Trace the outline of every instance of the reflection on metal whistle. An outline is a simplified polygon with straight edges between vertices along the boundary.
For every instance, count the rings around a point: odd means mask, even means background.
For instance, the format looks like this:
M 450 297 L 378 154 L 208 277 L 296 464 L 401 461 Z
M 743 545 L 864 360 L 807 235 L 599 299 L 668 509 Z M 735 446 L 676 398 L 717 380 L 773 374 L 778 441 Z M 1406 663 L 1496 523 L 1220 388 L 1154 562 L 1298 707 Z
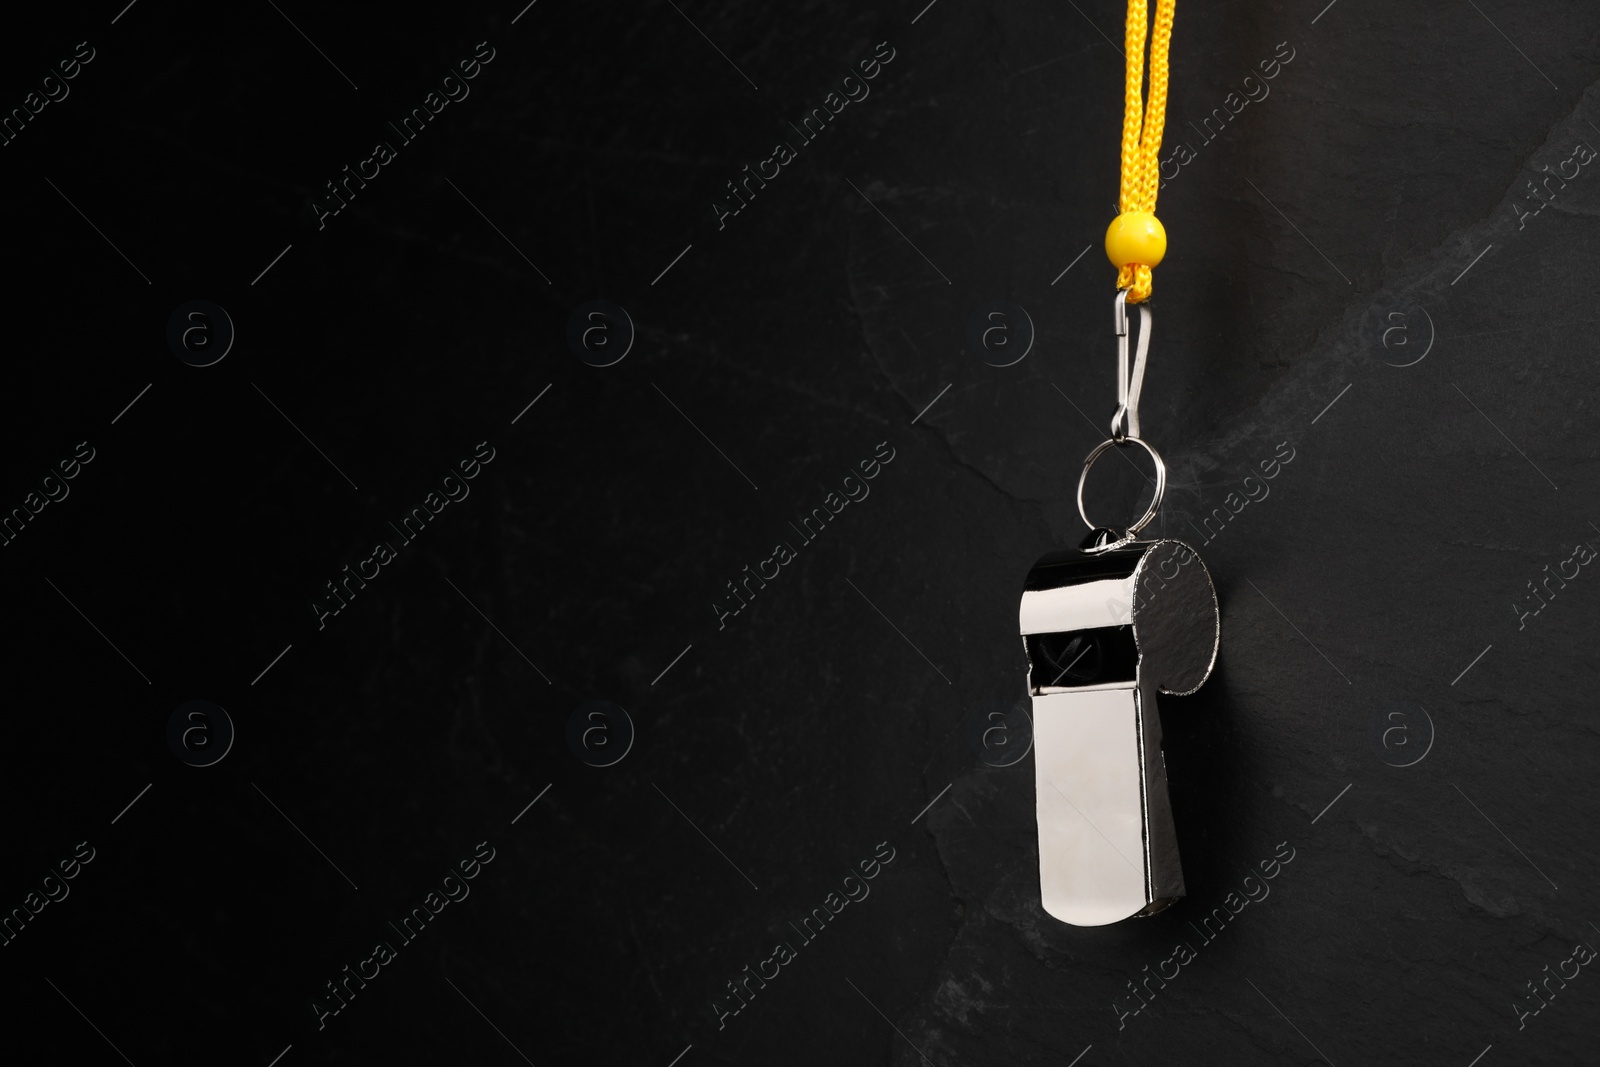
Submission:
M 1076 551 L 1047 554 L 1029 573 L 1018 617 L 1029 662 L 1029 690 L 1032 695 L 1041 894 L 1045 911 L 1073 925 L 1094 926 L 1160 911 L 1185 893 L 1166 781 L 1156 692 L 1186 696 L 1200 687 L 1215 662 L 1221 620 L 1210 576 L 1193 550 L 1179 541 L 1135 542 L 1095 554 Z

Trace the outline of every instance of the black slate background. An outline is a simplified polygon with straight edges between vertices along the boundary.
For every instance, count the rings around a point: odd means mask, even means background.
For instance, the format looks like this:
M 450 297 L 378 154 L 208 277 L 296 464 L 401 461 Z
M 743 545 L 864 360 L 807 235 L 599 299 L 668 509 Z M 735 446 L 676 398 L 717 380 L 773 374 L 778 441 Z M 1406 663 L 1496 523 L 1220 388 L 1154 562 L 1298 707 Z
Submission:
M 1114 405 L 1109 269 L 1098 248 L 1117 190 L 1122 5 L 571 4 L 337 9 L 118 2 L 8 19 L 0 44 L 6 109 L 85 39 L 97 56 L 0 154 L 8 217 L 5 509 L 85 440 L 96 457 L 3 551 L 8 706 L 0 906 L 11 910 L 82 840 L 96 858 L 1 951 L 11 1058 L 89 1063 L 986 1063 L 1588 1063 L 1600 981 L 1582 972 L 1521 1027 L 1513 1004 L 1595 927 L 1596 589 L 1587 568 L 1519 628 L 1519 597 L 1584 542 L 1598 542 L 1593 291 L 1600 179 L 1589 166 L 1532 219 L 1527 182 L 1600 137 L 1600 9 L 1578 4 L 1182 4 L 1167 133 L 1197 149 L 1159 197 L 1172 251 L 1159 270 L 1144 426 L 1172 470 L 1159 532 L 1200 545 L 1223 602 L 1223 656 L 1201 693 L 1165 703 L 1166 751 L 1190 898 L 1157 919 L 1086 931 L 1055 923 L 1038 906 L 1031 758 L 999 768 L 981 733 L 1023 693 L 1016 600 L 1033 559 L 1082 535 L 1072 488 Z M 496 52 L 470 89 L 320 231 L 309 200 L 484 39 Z M 496 457 L 420 537 L 320 631 L 310 602 L 483 440 Z M 721 231 L 711 202 L 884 40 L 896 51 L 870 89 Z M 894 461 L 752 604 L 720 629 L 712 602 L 883 441 Z M 711 1002 L 884 841 L 895 853 L 871 888 L 721 1029 Z M 483 840 L 496 859 L 322 1030 L 310 1003 Z M 238 336 L 226 360 L 202 370 L 181 363 L 164 339 L 172 309 L 196 298 L 226 307 Z M 167 748 L 167 717 L 192 698 L 226 707 L 238 737 L 223 762 L 193 769 Z M 574 307 L 600 297 L 626 307 L 638 334 L 622 363 L 586 366 L 564 340 Z M 568 717 L 595 698 L 625 707 L 638 735 L 616 766 L 586 767 L 567 745 Z M 1014 366 L 968 344 L 969 321 L 992 300 L 1026 308 L 1037 339 Z M 1191 928 L 1285 841 L 1295 858 L 1212 944 Z M 1214 142 L 1192 128 L 1283 43 L 1294 57 Z M 1183 939 L 1199 952 L 1137 1016 L 1112 1007 Z M 1282 448 L 1294 459 L 1209 540 L 1197 526 Z M 1402 769 L 1384 762 L 1373 729 L 1398 720 L 1427 758 Z M 1101 508 L 1131 507 L 1138 478 L 1108 458 Z

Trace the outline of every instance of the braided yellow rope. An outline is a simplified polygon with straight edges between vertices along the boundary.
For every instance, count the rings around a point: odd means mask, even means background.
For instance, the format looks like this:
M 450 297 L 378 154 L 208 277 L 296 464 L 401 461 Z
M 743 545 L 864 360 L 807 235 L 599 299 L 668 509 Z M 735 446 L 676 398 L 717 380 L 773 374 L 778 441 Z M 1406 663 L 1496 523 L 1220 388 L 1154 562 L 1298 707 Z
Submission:
M 1129 0 L 1127 11 L 1125 109 L 1122 138 L 1119 212 L 1153 214 L 1159 185 L 1159 154 L 1164 124 L 1169 76 L 1169 46 L 1175 11 L 1175 0 L 1158 0 L 1153 31 L 1149 30 L 1148 0 Z M 1129 289 L 1128 303 L 1141 303 L 1150 297 L 1152 286 L 1152 265 L 1133 262 L 1118 267 L 1117 287 Z M 1149 74 L 1148 99 L 1144 98 L 1146 34 L 1149 34 Z

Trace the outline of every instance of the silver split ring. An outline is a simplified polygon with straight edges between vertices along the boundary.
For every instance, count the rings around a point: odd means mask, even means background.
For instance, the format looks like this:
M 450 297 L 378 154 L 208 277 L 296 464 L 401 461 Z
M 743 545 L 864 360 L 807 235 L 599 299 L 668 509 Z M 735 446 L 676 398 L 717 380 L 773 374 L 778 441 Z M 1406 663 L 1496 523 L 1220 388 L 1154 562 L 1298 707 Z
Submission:
M 1077 490 L 1077 506 L 1083 521 L 1092 529 L 1101 528 L 1087 516 L 1084 503 L 1084 488 L 1091 468 L 1101 455 L 1111 448 L 1130 444 L 1137 445 L 1144 449 L 1153 461 L 1156 477 L 1152 500 L 1140 518 L 1128 527 L 1119 541 L 1104 547 L 1109 548 L 1128 542 L 1155 518 L 1163 499 L 1166 483 L 1166 467 L 1159 454 L 1148 442 L 1136 436 L 1128 435 L 1119 439 L 1107 439 L 1095 447 L 1085 459 Z

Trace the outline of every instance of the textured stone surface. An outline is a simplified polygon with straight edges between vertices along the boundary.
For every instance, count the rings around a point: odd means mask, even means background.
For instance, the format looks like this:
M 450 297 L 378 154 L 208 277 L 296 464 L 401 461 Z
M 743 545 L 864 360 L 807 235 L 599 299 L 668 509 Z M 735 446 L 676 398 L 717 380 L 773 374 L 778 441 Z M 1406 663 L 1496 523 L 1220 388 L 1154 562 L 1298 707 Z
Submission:
M 1149 532 L 1194 544 L 1216 582 L 1224 634 L 1216 672 L 1195 696 L 1163 699 L 1167 766 L 1189 898 L 1155 918 L 1097 930 L 1065 928 L 1040 911 L 1017 605 L 1027 567 L 1084 533 L 1072 499 L 1081 457 L 1103 437 L 1114 405 L 1111 272 L 1097 246 L 1116 207 L 1120 4 L 602 6 L 544 3 L 409 13 L 168 7 L 45 14 L 4 36 L 10 108 L 85 37 L 96 56 L 5 150 L 13 347 L 5 371 L 7 509 L 86 439 L 95 457 L 3 550 L 13 724 L 6 748 L 0 907 L 13 908 L 84 839 L 96 858 L 6 946 L 17 1044 L 153 1064 L 387 1062 L 670 1063 L 773 1064 L 1473 1063 L 1582 1063 L 1600 983 L 1583 969 L 1534 1016 L 1528 987 L 1600 934 L 1584 889 L 1596 871 L 1593 702 L 1599 585 L 1575 550 L 1600 539 L 1592 321 L 1600 176 L 1588 162 L 1538 211 L 1529 183 L 1600 140 L 1600 11 L 1581 5 L 1179 5 L 1166 152 L 1191 147 L 1157 203 L 1171 246 L 1158 272 L 1143 429 L 1170 466 L 1167 505 Z M 484 39 L 495 58 L 322 229 L 310 203 Z M 495 859 L 322 1028 L 311 1004 L 485 840 Z M 495 458 L 321 628 L 313 603 L 484 441 Z M 745 207 L 717 221 L 728 189 L 886 40 L 894 58 Z M 180 364 L 162 337 L 173 308 L 195 298 L 225 306 L 239 338 L 215 367 Z M 222 763 L 185 767 L 164 740 L 172 709 L 195 698 L 225 706 L 238 734 Z M 585 366 L 565 341 L 573 309 L 597 297 L 625 306 L 638 334 L 620 364 Z M 637 733 L 620 763 L 589 767 L 568 748 L 569 717 L 593 699 L 625 707 Z M 1130 509 L 1143 480 L 1110 455 L 1096 470 L 1096 513 Z M 994 306 L 1026 310 L 1032 349 L 981 348 Z M 1138 1014 L 1130 988 L 1184 943 L 1193 955 Z M 779 971 L 736 1016 L 727 983 L 772 957 Z M 741 610 L 725 584 L 779 566 Z M 830 501 L 837 512 L 813 542 L 797 528 Z M 833 916 L 812 940 L 799 927 L 815 908 Z

